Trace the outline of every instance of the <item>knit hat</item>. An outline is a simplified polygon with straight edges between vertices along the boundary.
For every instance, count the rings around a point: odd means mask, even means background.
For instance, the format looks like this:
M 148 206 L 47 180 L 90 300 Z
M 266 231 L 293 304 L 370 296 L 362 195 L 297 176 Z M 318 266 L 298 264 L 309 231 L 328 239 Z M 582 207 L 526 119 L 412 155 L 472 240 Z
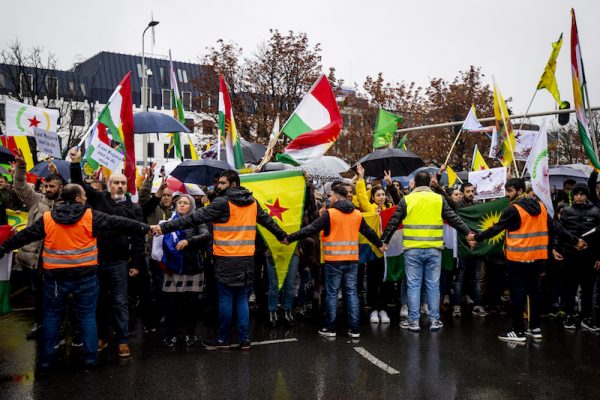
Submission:
M 582 193 L 586 195 L 589 199 L 590 192 L 589 194 L 589 189 L 586 183 L 577 183 L 573 186 L 572 193 L 574 195 L 580 193 Z

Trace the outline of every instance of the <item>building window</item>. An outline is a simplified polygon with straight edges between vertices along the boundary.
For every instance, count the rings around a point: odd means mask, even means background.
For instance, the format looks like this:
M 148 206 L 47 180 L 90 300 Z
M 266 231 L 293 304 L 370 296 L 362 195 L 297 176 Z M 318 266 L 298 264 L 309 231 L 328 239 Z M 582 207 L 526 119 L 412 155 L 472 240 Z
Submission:
M 86 91 L 85 83 L 81 82 L 80 85 L 80 89 L 82 97 L 83 96 L 87 96 Z
M 3 103 L 1 104 L 0 105 L 0 120 L 5 121 L 5 104 Z
M 174 146 L 172 146 L 169 150 L 169 144 L 164 144 L 164 158 L 175 158 L 174 153 Z
M 58 99 L 58 81 L 57 77 L 47 77 L 46 80 L 46 94 L 48 99 Z
M 138 77 L 141 79 L 143 77 L 141 64 L 138 63 L 137 66 Z
M 203 120 L 202 123 L 202 133 L 205 134 L 211 134 L 213 133 L 214 125 L 213 121 L 207 120 Z
M 33 76 L 30 74 L 21 74 L 20 79 L 20 92 L 23 97 L 31 97 L 32 95 L 33 81 Z
M 85 118 L 84 111 L 82 110 L 71 110 L 71 125 L 74 126 L 84 126 L 85 124 Z
M 165 75 L 165 68 L 161 66 L 159 68 L 160 77 L 162 86 L 165 87 L 167 86 L 167 81 Z
M 192 158 L 191 154 L 191 150 L 190 148 L 191 144 L 188 144 L 184 145 L 184 158 L 186 159 L 190 159 Z
M 172 109 L 171 104 L 171 91 L 167 89 L 162 89 L 162 108 L 168 110 Z
M 194 132 L 195 124 L 194 120 L 190 118 L 185 118 L 184 125 L 191 131 L 189 132 Z
M 192 93 L 190 92 L 183 91 L 182 94 L 182 99 L 183 107 L 185 111 L 191 111 L 192 105 Z
M 182 70 L 183 77 L 183 81 L 184 83 L 188 83 L 188 79 L 187 72 L 186 70 Z
M 4 89 L 6 84 L 5 79 L 5 75 L 2 73 L 0 73 L 0 89 Z
M 147 156 L 150 158 L 154 158 L 155 156 L 155 147 L 154 143 L 149 142 L 148 144 L 147 142 Z
M 75 94 L 75 83 L 73 81 L 69 81 L 68 84 L 68 91 L 69 95 L 74 96 Z

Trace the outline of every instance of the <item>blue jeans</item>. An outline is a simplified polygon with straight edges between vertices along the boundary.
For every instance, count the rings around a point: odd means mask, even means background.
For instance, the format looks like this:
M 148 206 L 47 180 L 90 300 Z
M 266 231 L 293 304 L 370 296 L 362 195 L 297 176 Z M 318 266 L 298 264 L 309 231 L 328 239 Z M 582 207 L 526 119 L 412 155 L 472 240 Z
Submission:
M 356 331 L 359 327 L 359 305 L 357 289 L 358 264 L 353 264 L 337 265 L 325 264 L 324 268 L 325 304 L 325 309 L 326 313 L 325 320 L 325 327 L 330 330 L 335 330 L 335 325 L 337 309 L 337 301 L 340 285 L 343 285 L 343 294 L 346 304 L 349 328 Z
M 73 295 L 73 304 L 81 325 L 81 337 L 83 342 L 84 364 L 95 364 L 98 344 L 96 321 L 95 314 L 99 288 L 97 276 L 93 275 L 79 280 L 56 280 L 48 276 L 44 276 L 43 287 L 44 294 L 43 331 L 43 339 L 40 351 L 39 364 L 45 368 L 50 364 L 58 338 L 60 324 L 63 318 L 66 306 L 69 300 L 69 295 Z
M 299 261 L 299 258 L 295 253 L 291 259 L 289 267 L 282 287 L 283 295 L 283 306 L 284 310 L 291 310 L 293 306 L 295 287 L 295 283 Z M 269 281 L 268 300 L 268 308 L 269 312 L 277 310 L 278 296 L 278 279 L 277 272 L 273 263 L 271 257 L 267 257 L 266 262 Z
M 250 316 L 249 311 L 248 297 L 251 286 L 227 286 L 217 281 L 216 284 L 218 293 L 219 313 L 219 328 L 217 341 L 225 343 L 230 343 L 231 339 L 231 325 L 233 310 L 235 306 L 237 317 L 237 327 L 238 337 L 240 342 L 250 340 L 249 335 Z
M 98 335 L 100 339 L 107 341 L 109 333 L 109 324 L 111 317 L 114 318 L 115 326 L 116 340 L 117 344 L 129 344 L 128 327 L 129 321 L 128 298 L 128 268 L 127 261 L 115 261 L 117 262 L 101 263 L 98 270 L 98 276 L 100 284 L 100 291 L 97 315 L 98 321 Z
M 478 258 L 459 258 L 457 266 L 456 277 L 454 285 L 454 305 L 460 305 L 462 301 L 463 289 L 462 291 L 463 286 L 468 284 L 469 292 L 472 296 L 475 305 L 481 305 L 480 284 L 480 280 L 482 263 L 482 259 Z
M 407 281 L 409 318 L 410 321 L 418 321 L 420 316 L 421 290 L 423 279 L 425 280 L 427 302 L 431 319 L 439 319 L 440 315 L 439 311 L 440 295 L 439 284 L 441 269 L 441 249 L 429 248 L 427 249 L 408 249 L 404 252 L 405 260 L 405 268 Z

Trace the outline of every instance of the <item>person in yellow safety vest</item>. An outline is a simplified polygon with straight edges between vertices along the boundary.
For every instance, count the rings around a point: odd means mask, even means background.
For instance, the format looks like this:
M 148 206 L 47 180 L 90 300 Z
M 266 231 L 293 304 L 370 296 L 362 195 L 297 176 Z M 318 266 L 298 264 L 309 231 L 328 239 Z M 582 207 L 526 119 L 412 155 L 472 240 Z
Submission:
M 116 230 L 133 234 L 146 234 L 149 230 L 149 226 L 141 222 L 123 217 L 108 215 L 99 211 L 93 210 L 85 205 L 87 199 L 83 188 L 76 184 L 69 184 L 64 187 L 62 194 L 63 203 L 44 213 L 43 217 L 37 220 L 29 227 L 19 232 L 0 246 L 0 258 L 6 253 L 35 241 L 44 240 L 42 256 L 44 281 L 43 339 L 38 360 L 38 370 L 43 371 L 49 369 L 57 340 L 59 328 L 69 298 L 72 294 L 75 310 L 80 321 L 85 365 L 90 368 L 96 364 L 97 344 L 96 308 L 98 293 L 98 281 L 97 276 L 98 254 L 96 234 L 102 231 Z
M 421 286 L 424 278 L 425 284 L 428 308 L 431 322 L 430 331 L 439 331 L 443 326 L 439 313 L 440 293 L 439 283 L 441 272 L 441 256 L 444 245 L 443 240 L 443 224 L 445 220 L 461 234 L 468 235 L 471 231 L 440 194 L 433 192 L 430 187 L 431 177 L 428 172 L 423 171 L 416 174 L 414 179 L 415 187 L 410 194 L 402 198 L 381 237 L 383 242 L 387 244 L 400 224 L 404 222 L 403 235 L 404 258 L 408 292 L 408 320 L 402 320 L 400 326 L 404 329 L 408 329 L 414 332 L 420 332 L 420 303 Z
M 219 310 L 219 332 L 216 340 L 205 340 L 201 343 L 208 350 L 220 349 L 227 352 L 231 346 L 231 323 L 234 306 L 237 313 L 237 327 L 241 350 L 250 350 L 251 344 L 249 334 L 249 313 L 248 294 L 254 279 L 254 261 L 256 230 L 257 223 L 269 230 L 278 240 L 283 241 L 287 235 L 267 213 L 261 208 L 251 192 L 240 186 L 239 174 L 234 170 L 225 170 L 219 175 L 217 189 L 219 196 L 207 207 L 197 209 L 193 212 L 179 219 L 166 222 L 151 227 L 153 234 L 159 235 L 200 225 L 209 222 L 213 222 L 213 245 L 214 267 L 218 294 Z
M 376 234 L 363 219 L 362 215 L 348 199 L 347 189 L 342 185 L 333 186 L 329 196 L 330 208 L 314 221 L 297 232 L 288 235 L 285 243 L 297 241 L 321 232 L 321 240 L 323 249 L 325 285 L 325 309 L 326 313 L 325 326 L 319 331 L 319 335 L 326 337 L 335 337 L 337 331 L 335 326 L 338 294 L 341 284 L 343 285 L 348 317 L 349 330 L 348 334 L 353 338 L 359 338 L 359 304 L 357 290 L 357 278 L 359 254 L 359 245 L 358 240 L 360 232 L 383 253 L 386 248 Z
M 523 179 L 513 178 L 507 181 L 505 185 L 506 196 L 511 204 L 503 211 L 498 222 L 486 230 L 479 233 L 470 235 L 469 239 L 473 239 L 479 242 L 492 238 L 506 230 L 505 254 L 510 296 L 510 305 L 513 327 L 497 337 L 501 340 L 519 343 L 526 342 L 526 334 L 537 340 L 542 339 L 542 332 L 540 326 L 540 307 L 541 303 L 540 278 L 548 258 L 551 236 L 558 236 L 567 243 L 576 245 L 579 250 L 586 247 L 585 242 L 563 229 L 561 225 L 549 215 L 545 206 L 539 200 L 528 197 L 525 191 L 525 183 Z M 526 333 L 523 314 L 526 307 L 526 294 L 530 299 L 529 322 L 529 328 Z

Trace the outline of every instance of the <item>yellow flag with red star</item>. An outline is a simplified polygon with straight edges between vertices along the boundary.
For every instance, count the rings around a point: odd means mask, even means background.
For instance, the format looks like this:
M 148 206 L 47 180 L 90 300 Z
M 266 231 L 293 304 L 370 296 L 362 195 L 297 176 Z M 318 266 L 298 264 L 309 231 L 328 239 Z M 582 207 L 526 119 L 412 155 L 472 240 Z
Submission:
M 241 185 L 250 191 L 257 200 L 260 205 L 277 223 L 288 234 L 298 231 L 301 227 L 303 215 L 306 186 L 305 178 L 302 170 L 292 170 L 240 175 Z M 283 245 L 266 229 L 258 224 L 258 230 L 271 252 L 276 269 L 279 288 L 283 284 L 294 253 L 298 244 L 295 242 L 289 245 Z

